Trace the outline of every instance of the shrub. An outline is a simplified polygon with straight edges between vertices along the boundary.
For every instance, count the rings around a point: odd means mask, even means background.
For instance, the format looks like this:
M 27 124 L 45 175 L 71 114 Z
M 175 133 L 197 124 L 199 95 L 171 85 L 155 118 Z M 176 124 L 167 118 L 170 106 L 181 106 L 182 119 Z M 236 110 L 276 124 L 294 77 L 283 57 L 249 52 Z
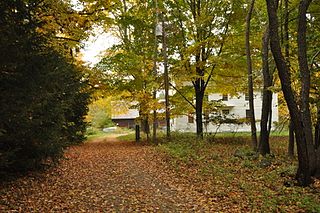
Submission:
M 81 69 L 59 52 L 53 49 L 46 38 L 36 32 L 37 20 L 33 20 L 28 8 L 23 7 L 24 3 L 21 3 L 4 1 L 0 3 L 0 14 L 7 14 L 0 21 L 2 27 L 0 31 L 0 50 L 1 54 L 0 61 L 0 135 L 0 170 L 23 170 L 37 167 L 49 159 L 53 162 L 62 155 L 64 148 L 71 144 L 80 142 L 84 138 L 85 124 L 83 118 L 86 113 L 89 95 L 87 85 Z M 22 24 L 27 15 L 30 21 L 28 25 Z M 18 3 L 21 8 L 14 13 Z

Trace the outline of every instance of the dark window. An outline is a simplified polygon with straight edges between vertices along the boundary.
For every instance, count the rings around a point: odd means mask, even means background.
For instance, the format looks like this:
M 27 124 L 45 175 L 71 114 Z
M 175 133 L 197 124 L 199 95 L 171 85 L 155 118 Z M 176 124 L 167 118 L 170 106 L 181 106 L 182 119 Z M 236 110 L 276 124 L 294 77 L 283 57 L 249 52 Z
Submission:
M 223 102 L 224 101 L 228 101 L 228 94 L 223 94 L 222 97 Z
M 250 110 L 246 110 L 246 118 L 249 119 L 251 118 L 251 111 Z
M 193 114 L 189 114 L 188 117 L 188 123 L 194 123 L 194 118 Z
M 231 114 L 230 113 L 229 109 L 224 109 L 223 111 L 222 109 L 222 114 L 225 115 Z
M 249 101 L 249 94 L 247 92 L 245 95 L 245 100 L 248 101 Z

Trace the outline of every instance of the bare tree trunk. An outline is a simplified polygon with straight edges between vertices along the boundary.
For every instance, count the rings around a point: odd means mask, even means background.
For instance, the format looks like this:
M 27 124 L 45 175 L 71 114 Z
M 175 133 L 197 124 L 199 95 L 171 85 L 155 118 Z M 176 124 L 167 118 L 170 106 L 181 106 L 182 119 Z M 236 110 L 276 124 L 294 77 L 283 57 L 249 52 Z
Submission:
M 248 79 L 248 85 L 249 101 L 249 105 L 251 116 L 250 115 L 251 130 L 251 134 L 252 146 L 253 150 L 257 150 L 257 143 L 256 126 L 254 108 L 254 103 L 253 84 L 253 77 L 251 56 L 250 45 L 250 24 L 253 10 L 254 6 L 255 0 L 251 0 L 251 4 L 250 4 L 246 19 L 246 37 L 245 35 L 246 41 L 246 55 L 247 59 Z
M 288 151 L 288 156 L 291 158 L 295 157 L 294 156 L 294 136 L 295 138 L 294 133 L 294 127 L 292 122 L 290 119 L 289 128 L 289 136 Z
M 127 24 L 125 24 L 124 29 L 124 42 L 126 45 L 129 41 L 128 34 L 128 28 Z M 127 12 L 127 7 L 126 0 L 124 0 L 122 1 L 123 5 L 123 14 L 126 14 Z
M 320 107 L 318 103 L 317 105 L 317 120 L 315 126 L 315 148 L 318 149 L 320 144 Z
M 260 127 L 260 136 L 259 149 L 259 153 L 264 156 L 267 154 L 270 154 L 270 149 L 269 140 L 270 130 L 268 127 L 268 120 L 269 118 L 271 122 L 271 116 L 270 118 L 272 106 L 272 93 L 269 89 L 270 86 L 272 86 L 272 75 L 270 72 L 268 59 L 269 47 L 269 27 L 267 26 L 266 30 L 263 36 L 262 49 L 262 59 L 263 85 L 264 83 L 263 92 L 262 109 Z
M 284 3 L 284 30 L 283 41 L 285 52 L 285 57 L 287 65 L 290 67 L 290 55 L 289 51 L 290 47 L 289 42 L 289 0 L 285 0 Z M 288 156 L 291 158 L 295 157 L 294 156 L 294 136 L 295 138 L 294 131 L 294 126 L 290 118 L 289 129 L 289 133 L 288 152 Z
M 198 78 L 194 83 L 195 92 L 196 96 L 196 127 L 197 137 L 202 139 L 203 137 L 203 116 L 202 118 L 203 110 L 203 102 L 204 92 L 202 89 L 201 84 L 203 84 L 204 83 L 202 79 Z
M 165 18 L 163 13 L 161 17 L 162 19 L 162 43 L 163 47 L 164 67 L 164 77 L 165 95 L 165 111 L 166 129 L 166 136 L 168 140 L 170 137 L 170 115 L 169 96 L 169 79 L 168 68 L 167 49 L 167 43 L 165 27 Z
M 153 66 L 153 74 L 156 81 L 157 75 L 157 52 L 158 46 L 157 37 L 156 30 L 157 32 L 158 16 L 158 4 L 157 0 L 155 2 L 155 5 L 156 12 L 155 16 L 156 16 L 154 30 L 154 47 Z M 157 111 L 156 107 L 154 107 L 153 112 L 153 128 L 152 141 L 154 144 L 157 143 Z M 156 95 L 157 91 L 155 87 L 153 90 L 153 101 L 156 102 L 157 100 Z
M 303 120 L 292 90 L 290 76 L 289 68 L 282 54 L 278 29 L 279 25 L 278 22 L 277 9 L 277 5 L 275 0 L 266 0 L 267 4 L 268 16 L 269 20 L 270 32 L 270 38 L 271 50 L 275 60 L 278 71 L 282 89 L 289 111 L 291 119 L 294 125 L 295 129 L 299 129 L 299 131 L 296 131 L 296 139 L 298 155 L 298 160 L 299 164 L 296 176 L 298 183 L 303 186 L 308 186 L 311 182 L 311 177 L 310 164 L 307 145 L 311 142 L 307 140 L 309 138 L 304 130 L 307 128 L 312 128 L 303 125 Z M 303 16 L 303 11 L 299 10 L 300 16 Z M 303 0 L 300 2 L 304 2 Z
M 297 37 L 298 49 L 298 59 L 301 79 L 300 102 L 302 121 L 303 126 L 306 127 L 304 130 L 307 143 L 307 147 L 309 162 L 310 170 L 311 174 L 314 173 L 316 165 L 315 166 L 316 159 L 313 141 L 312 123 L 311 118 L 309 98 L 310 94 L 310 87 L 311 79 L 310 72 L 308 64 L 307 51 L 306 33 L 307 27 L 307 23 L 306 14 L 309 6 L 312 0 L 301 0 L 299 5 L 298 20 L 298 33 Z

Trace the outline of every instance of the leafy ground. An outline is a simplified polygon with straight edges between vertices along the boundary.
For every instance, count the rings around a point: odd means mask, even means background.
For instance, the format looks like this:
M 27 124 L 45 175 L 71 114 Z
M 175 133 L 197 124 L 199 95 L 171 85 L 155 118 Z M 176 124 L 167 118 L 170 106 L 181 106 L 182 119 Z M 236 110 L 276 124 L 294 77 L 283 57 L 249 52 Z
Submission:
M 311 187 L 303 188 L 295 186 L 294 176 L 296 169 L 296 159 L 291 159 L 286 155 L 287 145 L 287 137 L 281 136 L 274 136 L 271 140 L 271 147 L 273 154 L 264 158 L 253 153 L 248 144 L 249 136 L 224 137 L 224 135 L 213 138 L 208 137 L 206 141 L 197 141 L 193 135 L 179 134 L 173 136 L 170 142 L 164 143 L 159 146 L 160 151 L 163 151 L 167 157 L 167 161 L 176 172 L 188 180 L 195 190 L 203 194 L 208 198 L 212 198 L 215 202 L 223 204 L 228 209 L 223 209 L 222 205 L 215 206 L 210 204 L 214 210 L 224 211 L 245 212 L 249 211 L 258 212 L 320 212 L 320 185 L 317 179 Z
M 204 197 L 198 192 L 175 176 L 168 167 L 160 163 L 162 160 L 161 156 L 157 154 L 154 147 L 148 146 L 136 145 L 132 142 L 120 142 L 113 138 L 94 140 L 88 143 L 70 148 L 65 154 L 65 158 L 58 167 L 52 169 L 40 174 L 32 174 L 8 183 L 2 183 L 0 186 L 0 193 L 1 197 L 0 206 L 0 212 L 114 212 L 122 212 L 133 211 L 144 212 L 148 211 L 155 212 L 169 212 L 193 210 L 208 210 L 209 207 L 205 205 Z
M 286 148 L 283 137 L 273 138 L 272 148 L 275 156 L 270 156 L 266 159 L 262 159 L 251 152 L 246 143 L 247 137 L 226 138 L 218 137 L 214 140 L 202 141 L 197 141 L 190 135 L 173 135 L 172 142 L 164 142 L 158 146 L 146 146 L 128 141 L 123 141 L 131 137 L 122 137 L 121 142 L 112 135 L 108 134 L 106 139 L 96 139 L 79 146 L 72 147 L 66 152 L 65 157 L 58 166 L 42 173 L 31 173 L 12 182 L 0 183 L 0 212 L 150 212 L 285 212 L 320 212 L 320 188 L 318 183 L 309 188 L 302 188 L 294 186 L 292 179 L 295 169 L 295 160 L 291 160 L 284 155 Z

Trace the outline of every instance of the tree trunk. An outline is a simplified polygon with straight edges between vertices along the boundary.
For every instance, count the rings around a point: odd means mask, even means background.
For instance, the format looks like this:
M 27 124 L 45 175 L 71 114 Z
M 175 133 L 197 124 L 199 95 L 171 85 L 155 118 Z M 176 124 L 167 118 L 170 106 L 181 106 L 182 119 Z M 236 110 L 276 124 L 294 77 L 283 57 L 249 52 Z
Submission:
M 297 37 L 298 51 L 298 59 L 301 79 L 300 102 L 301 113 L 302 119 L 302 123 L 304 127 L 305 138 L 306 137 L 308 157 L 309 157 L 310 169 L 311 174 L 314 173 L 316 165 L 316 158 L 313 141 L 312 123 L 311 118 L 309 98 L 310 94 L 310 84 L 311 80 L 310 73 L 307 56 L 307 46 L 306 37 L 307 23 L 306 14 L 309 6 L 312 0 L 301 0 L 299 5 L 298 20 L 298 33 Z
M 288 156 L 291 158 L 295 157 L 294 156 L 294 127 L 292 122 L 290 119 L 289 128 L 289 136 L 288 151 Z
M 289 48 L 290 50 L 289 41 L 289 0 L 285 0 L 284 3 L 284 30 L 283 41 L 285 52 L 285 57 L 287 65 L 288 66 L 290 67 L 290 57 Z M 294 131 L 294 126 L 290 118 L 289 129 L 289 133 L 288 152 L 288 156 L 291 158 L 295 157 L 294 156 L 294 136 L 295 138 Z
M 276 0 L 266 0 L 267 4 L 268 16 L 269 20 L 270 32 L 270 41 L 271 49 L 273 56 L 275 60 L 278 71 L 282 89 L 289 111 L 291 119 L 294 125 L 295 129 L 299 129 L 299 131 L 296 131 L 296 138 L 298 157 L 299 166 L 297 171 L 296 178 L 299 184 L 303 186 L 308 186 L 311 182 L 311 175 L 309 158 L 307 145 L 311 142 L 307 140 L 306 132 L 304 130 L 309 127 L 303 126 L 303 120 L 292 90 L 290 76 L 289 68 L 286 63 L 281 51 L 279 34 L 278 29 L 279 25 L 278 22 Z
M 145 133 L 147 137 L 147 141 L 149 141 L 150 137 L 149 139 L 150 132 L 149 119 L 149 118 L 148 114 L 144 114 L 146 115 L 143 115 L 142 120 L 142 129 L 144 133 Z
M 165 27 L 165 18 L 163 13 L 162 16 L 162 40 L 163 50 L 164 64 L 163 62 L 164 69 L 164 73 L 165 99 L 165 111 L 166 129 L 166 136 L 168 140 L 170 137 L 170 114 L 169 95 L 169 78 L 168 67 L 167 48 L 167 41 Z
M 317 104 L 317 118 L 315 126 L 315 148 L 318 149 L 320 144 L 320 106 L 319 106 L 320 104 Z
M 257 143 L 256 126 L 254 109 L 254 105 L 253 86 L 253 79 L 251 55 L 250 46 L 250 23 L 253 10 L 254 6 L 255 0 L 252 0 L 250 5 L 249 8 L 246 19 L 246 37 L 245 35 L 246 41 L 246 55 L 247 59 L 248 79 L 248 85 L 249 101 L 249 105 L 251 116 L 250 115 L 251 130 L 251 134 L 252 146 L 253 150 L 257 150 Z
M 270 150 L 269 139 L 270 132 L 268 126 L 268 120 L 270 117 L 272 106 L 272 93 L 269 89 L 270 86 L 272 86 L 272 76 L 270 73 L 268 58 L 269 48 L 269 27 L 267 26 L 266 30 L 263 36 L 262 49 L 262 62 L 263 82 L 264 84 L 263 91 L 262 110 L 260 126 L 261 129 L 260 132 L 259 153 L 264 156 L 267 154 L 270 154 Z
M 156 16 L 154 30 L 154 46 L 153 65 L 153 75 L 156 82 L 157 74 L 157 56 L 158 50 L 157 33 L 156 35 L 158 20 L 158 7 L 157 0 L 155 1 L 155 5 L 156 12 L 155 16 Z M 152 141 L 155 145 L 157 142 L 157 109 L 154 105 L 153 112 L 153 128 Z M 153 88 L 153 101 L 156 102 L 157 100 L 156 96 L 157 90 L 156 88 Z
M 201 83 L 203 84 L 204 83 L 202 79 L 198 78 L 194 83 L 194 87 L 196 96 L 196 129 L 197 137 L 202 139 L 203 137 L 203 119 L 202 115 L 203 107 L 203 103 L 204 91 L 202 90 Z

